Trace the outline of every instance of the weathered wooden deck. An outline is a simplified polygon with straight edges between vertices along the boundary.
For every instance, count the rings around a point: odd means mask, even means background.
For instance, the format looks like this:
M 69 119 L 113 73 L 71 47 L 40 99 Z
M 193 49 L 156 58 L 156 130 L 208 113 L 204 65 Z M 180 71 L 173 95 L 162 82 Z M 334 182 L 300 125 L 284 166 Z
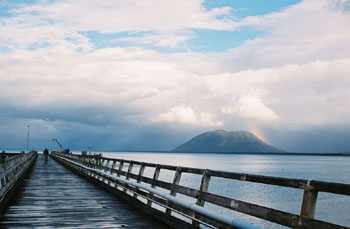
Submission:
M 147 216 L 132 206 L 108 192 L 104 190 L 73 173 L 51 158 L 46 163 L 43 156 L 39 155 L 35 164 L 32 169 L 31 173 L 24 179 L 14 201 L 10 205 L 0 221 L 0 227 L 15 227 L 32 228 L 30 227 L 61 228 L 116 228 L 120 227 L 135 228 L 166 228 L 165 226 Z

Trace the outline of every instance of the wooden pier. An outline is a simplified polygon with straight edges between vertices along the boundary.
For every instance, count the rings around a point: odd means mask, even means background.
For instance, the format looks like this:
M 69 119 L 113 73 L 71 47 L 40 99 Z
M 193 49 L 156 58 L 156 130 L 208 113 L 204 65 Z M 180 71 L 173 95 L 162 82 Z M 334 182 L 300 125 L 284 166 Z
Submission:
M 21 227 L 25 228 L 40 227 L 45 227 L 60 228 L 64 227 L 83 228 L 117 228 L 121 227 L 134 228 L 166 228 L 163 224 L 146 215 L 124 201 L 109 192 L 103 190 L 67 169 L 51 158 L 46 163 L 43 155 L 39 155 L 33 168 L 29 175 L 24 179 L 13 201 L 3 216 L 0 223 L 0 227 Z
M 23 181 L 13 201 L 1 218 L 0 227 L 68 227 L 91 228 L 113 227 L 150 228 L 196 228 L 203 226 L 210 228 L 258 228 L 256 226 L 211 209 L 206 203 L 230 211 L 238 212 L 287 227 L 294 228 L 338 228 L 343 229 L 348 227 L 318 220 L 314 218 L 318 193 L 322 192 L 350 196 L 350 184 L 332 183 L 312 180 L 294 179 L 254 175 L 196 168 L 165 165 L 119 159 L 105 158 L 100 155 L 80 155 L 52 152 L 51 157 L 46 163 L 41 155 L 37 160 L 31 172 Z M 212 177 L 223 179 L 277 186 L 303 190 L 303 199 L 300 205 L 300 214 L 294 214 L 239 200 L 209 192 L 210 181 Z M 23 159 L 17 159 L 18 170 L 14 163 L 2 170 L 2 191 L 7 187 L 6 183 L 11 180 L 8 171 L 25 171 L 18 168 L 29 168 L 31 163 L 24 164 Z M 196 189 L 180 185 L 180 181 L 183 174 L 190 174 L 202 177 L 200 187 Z M 173 172 L 173 182 L 165 181 L 160 179 L 160 172 Z M 152 177 L 145 176 L 144 171 L 151 168 L 154 172 Z

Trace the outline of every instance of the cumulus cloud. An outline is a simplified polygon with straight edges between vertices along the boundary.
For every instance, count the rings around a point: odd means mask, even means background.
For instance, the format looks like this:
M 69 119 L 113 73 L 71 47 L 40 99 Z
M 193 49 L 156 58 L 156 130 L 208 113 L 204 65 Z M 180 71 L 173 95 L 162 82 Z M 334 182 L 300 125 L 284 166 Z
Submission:
M 345 13 L 349 13 L 350 11 L 350 1 L 348 0 L 330 0 L 329 3 L 330 8 L 336 10 L 340 10 L 344 12 Z
M 150 34 L 145 35 L 137 37 L 126 37 L 114 39 L 113 42 L 130 42 L 134 44 L 142 44 L 140 45 L 149 44 L 156 46 L 171 48 L 175 48 L 180 46 L 184 46 L 184 43 L 194 37 L 193 36 L 189 31 L 188 31 L 186 31 L 181 33 L 179 32 L 173 32 L 167 33 L 161 32 Z
M 23 6 L 12 10 L 14 17 L 0 18 L 0 46 L 12 51 L 0 51 L 0 115 L 3 120 L 13 120 L 2 123 L 3 129 L 15 124 L 15 119 L 21 120 L 21 125 L 27 121 L 47 129 L 47 134 L 58 134 L 60 125 L 75 126 L 87 132 L 95 130 L 101 135 L 104 130 L 112 136 L 108 144 L 113 144 L 113 138 L 120 137 L 121 133 L 115 134 L 114 128 L 123 127 L 141 129 L 146 133 L 147 126 L 159 125 L 163 128 L 175 127 L 209 129 L 219 126 L 232 129 L 243 129 L 253 123 L 257 125 L 301 130 L 305 127 L 350 124 L 350 83 L 349 16 L 342 10 L 334 10 L 335 5 L 346 9 L 347 1 L 332 1 L 332 8 L 329 1 L 307 0 L 276 13 L 237 20 L 230 13 L 232 9 L 227 7 L 210 10 L 203 9 L 199 0 L 185 2 L 181 5 L 174 1 L 98 1 L 70 1 L 66 0 Z M 161 46 L 176 46 L 196 35 L 190 29 L 233 30 L 243 25 L 264 31 L 263 35 L 229 51 L 209 54 L 188 52 L 182 53 L 162 53 L 135 45 L 156 42 Z M 131 37 L 119 38 L 119 42 L 134 42 L 134 47 L 95 48 L 88 37 L 80 31 L 95 31 L 106 33 L 153 31 L 139 38 Z
M 198 125 L 217 126 L 231 123 L 234 116 L 242 117 L 240 122 L 247 118 L 261 122 L 288 123 L 292 126 L 336 122 L 350 122 L 348 117 L 349 101 L 349 59 L 330 61 L 317 61 L 301 65 L 286 65 L 281 68 L 269 68 L 221 74 L 209 74 L 205 75 L 191 72 L 172 59 L 166 59 L 164 55 L 139 49 L 123 49 L 119 48 L 104 50 L 88 54 L 58 48 L 39 52 L 24 51 L 2 56 L 0 64 L 1 70 L 1 103 L 4 107 L 37 110 L 58 110 L 75 111 L 80 110 L 86 112 L 86 119 L 79 118 L 85 122 L 105 124 L 122 120 L 137 122 L 146 120 L 152 123 L 158 116 L 162 121 L 186 123 L 190 125 Z M 54 112 L 58 117 L 60 112 Z
M 1 38 L 0 43 L 12 43 L 16 48 L 28 45 L 36 45 L 38 46 L 50 44 L 63 43 L 76 46 L 81 49 L 89 50 L 91 46 L 86 38 L 77 32 L 86 31 L 96 31 L 103 34 L 110 33 L 132 32 L 130 33 L 147 32 L 147 34 L 136 37 L 126 37 L 114 39 L 114 42 L 132 42 L 136 44 L 152 44 L 162 46 L 176 47 L 193 37 L 191 34 L 192 29 L 231 30 L 240 26 L 240 22 L 234 21 L 231 15 L 232 8 L 228 7 L 215 8 L 211 10 L 207 10 L 202 6 L 203 0 L 193 0 L 184 2 L 180 4 L 176 1 L 172 0 L 130 1 L 125 0 L 116 2 L 112 0 L 94 1 L 82 1 L 62 0 L 64 1 L 40 2 L 37 4 L 28 4 L 15 8 L 10 11 L 14 16 L 10 18 L 1 19 L 0 29 L 7 35 Z
M 131 2 L 126 0 L 116 2 L 111 0 L 80 2 L 69 0 L 50 2 L 44 4 L 39 4 L 23 7 L 15 11 L 17 13 L 37 13 L 41 18 L 50 19 L 62 25 L 81 30 L 85 30 L 89 31 L 94 30 L 108 32 L 154 30 L 165 30 L 181 28 L 196 28 L 219 29 L 226 29 L 232 27 L 229 20 L 225 16 L 230 15 L 230 7 L 217 8 L 210 11 L 201 6 L 204 0 L 198 0 L 186 1 L 179 5 L 177 1 L 171 0 L 159 0 L 143 1 L 139 0 Z
M 272 109 L 268 107 L 258 98 L 254 96 L 248 95 L 244 95 L 239 98 L 239 99 L 235 107 L 224 107 L 222 108 L 222 112 L 226 114 L 236 115 L 236 114 L 243 117 L 243 118 L 254 119 L 265 121 L 271 121 L 276 120 L 279 118 L 278 117 Z
M 170 110 L 165 113 L 163 113 L 159 115 L 159 119 L 160 121 L 173 122 L 178 122 L 184 124 L 194 125 L 213 126 L 221 126 L 223 125 L 221 121 L 217 121 L 213 120 L 213 114 L 211 113 L 205 112 L 201 112 L 197 114 L 194 111 L 191 107 L 188 107 L 180 105 L 178 106 L 172 107 Z
M 244 45 L 233 49 L 221 58 L 226 62 L 227 67 L 234 71 L 251 68 L 256 69 L 270 67 L 281 67 L 286 64 L 303 64 L 317 60 L 330 60 L 348 58 L 350 50 L 349 42 L 350 38 L 349 21 L 349 14 L 344 14 L 339 11 L 330 9 L 328 0 L 307 0 L 276 13 L 253 17 L 251 26 L 264 32 L 264 34 L 255 39 L 247 41 Z

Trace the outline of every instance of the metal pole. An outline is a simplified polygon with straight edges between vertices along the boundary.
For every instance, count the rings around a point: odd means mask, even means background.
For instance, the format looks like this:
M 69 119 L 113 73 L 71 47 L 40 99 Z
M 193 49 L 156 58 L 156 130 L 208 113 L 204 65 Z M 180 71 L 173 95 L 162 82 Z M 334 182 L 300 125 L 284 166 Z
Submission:
M 29 131 L 30 127 L 28 124 L 27 129 L 28 127 L 27 136 L 27 152 L 29 152 Z

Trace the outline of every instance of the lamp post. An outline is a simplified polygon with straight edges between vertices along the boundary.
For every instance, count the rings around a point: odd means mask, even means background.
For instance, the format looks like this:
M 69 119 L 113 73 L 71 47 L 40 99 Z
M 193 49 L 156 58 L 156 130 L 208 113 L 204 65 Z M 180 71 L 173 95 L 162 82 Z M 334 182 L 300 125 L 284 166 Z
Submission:
M 27 136 L 27 152 L 29 152 L 29 133 L 30 127 L 28 124 L 27 129 L 28 127 Z

